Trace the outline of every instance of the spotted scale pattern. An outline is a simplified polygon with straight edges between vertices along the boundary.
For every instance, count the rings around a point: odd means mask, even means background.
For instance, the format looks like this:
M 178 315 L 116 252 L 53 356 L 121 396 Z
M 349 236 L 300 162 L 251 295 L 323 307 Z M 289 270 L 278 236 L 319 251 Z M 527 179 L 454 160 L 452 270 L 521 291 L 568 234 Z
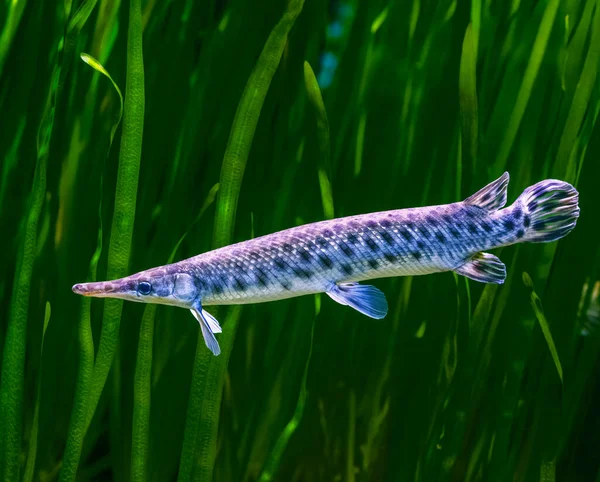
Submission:
M 489 213 L 486 209 L 461 203 L 390 211 L 336 219 L 301 226 L 222 248 L 175 264 L 186 264 L 188 272 L 194 275 L 203 305 L 253 303 L 327 291 L 332 283 L 350 282 L 384 277 L 425 274 L 451 270 L 462 264 L 474 253 L 516 240 L 518 233 L 516 227 L 519 222 L 509 210 L 503 210 L 504 215 Z

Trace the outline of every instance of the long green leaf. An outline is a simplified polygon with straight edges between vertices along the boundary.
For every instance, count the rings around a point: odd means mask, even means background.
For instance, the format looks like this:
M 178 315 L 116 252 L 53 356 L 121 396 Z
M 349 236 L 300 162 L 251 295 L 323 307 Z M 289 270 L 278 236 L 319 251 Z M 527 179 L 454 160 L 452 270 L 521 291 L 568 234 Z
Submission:
M 20 454 L 21 450 L 24 384 L 24 370 L 26 350 L 26 340 L 31 282 L 36 251 L 38 222 L 46 194 L 46 173 L 49 147 L 54 120 L 54 107 L 51 100 L 56 92 L 57 85 L 54 81 L 49 92 L 47 108 L 38 133 L 38 151 L 31 195 L 26 219 L 25 230 L 14 279 L 14 292 L 6 336 L 3 357 L 0 393 L 0 424 L 3 428 L 0 449 L 0 467 L 4 468 L 4 481 L 11 482 L 19 479 Z
M 573 162 L 569 162 L 571 158 L 571 153 L 574 147 L 585 115 L 588 110 L 592 90 L 597 87 L 596 82 L 598 71 L 598 64 L 600 60 L 600 0 L 597 0 L 592 29 L 592 35 L 581 76 L 577 85 L 558 149 L 556 163 L 552 172 L 560 178 L 571 181 L 575 181 L 576 167 Z
M 545 339 L 559 377 L 562 384 L 563 380 L 563 371 L 562 366 L 552 335 L 549 324 L 545 316 L 540 299 L 534 290 L 533 283 L 528 273 L 524 272 L 523 275 L 523 282 L 531 291 L 530 298 L 531 296 L 531 304 Z
M 260 113 L 273 76 L 279 64 L 290 31 L 304 4 L 304 0 L 293 0 L 288 3 L 286 12 L 272 31 L 249 78 L 236 111 L 222 165 L 216 209 L 213 247 L 217 248 L 230 243 L 234 225 L 238 199 L 245 168 Z M 223 380 L 237 327 L 237 319 L 241 310 L 234 309 L 235 316 L 231 316 L 224 327 L 221 339 L 222 355 L 215 359 L 206 348 L 201 334 L 199 334 L 192 377 L 191 390 L 178 478 L 180 482 L 195 480 L 211 480 L 216 452 L 216 441 L 222 393 Z
M 330 142 L 329 123 L 321 92 L 315 75 L 309 63 L 305 60 L 304 65 L 304 74 L 305 84 L 309 99 L 313 107 L 316 114 L 317 132 L 320 156 L 318 166 L 318 176 L 321 193 L 322 204 L 325 218 L 330 219 L 334 218 L 334 207 L 331 183 L 330 148 Z
M 141 0 L 131 0 L 130 4 L 127 49 L 127 70 L 123 122 L 115 198 L 115 203 L 108 254 L 107 279 L 113 279 L 125 276 L 128 271 L 135 214 L 143 134 L 145 97 L 144 92 L 144 72 L 142 42 Z M 123 300 L 110 299 L 105 302 L 101 336 L 91 384 L 88 411 L 88 427 L 94 414 L 111 367 L 117 345 Z
M 151 382 L 152 370 L 152 353 L 154 329 L 154 321 L 156 313 L 157 305 L 153 304 L 148 304 L 145 309 L 141 324 L 134 383 L 134 397 L 133 420 L 131 480 L 135 482 L 144 482 L 148 480 L 148 472 L 147 465 L 149 449 L 150 435 Z
M 542 62 L 554 23 L 559 5 L 559 0 L 549 0 L 544 12 L 522 81 L 514 107 L 507 125 L 507 129 L 505 133 L 495 162 L 494 169 L 497 172 L 501 171 L 505 165 L 511 150 L 525 112 L 527 106 L 531 97 L 534 84 Z
M 300 392 L 294 413 L 292 419 L 287 423 L 279 437 L 274 447 L 259 479 L 260 482 L 268 482 L 272 480 L 280 463 L 284 451 L 287 446 L 290 439 L 296 430 L 303 416 L 307 397 L 307 390 L 306 385 L 308 376 L 308 372 L 312 356 L 314 335 L 315 319 L 318 314 L 313 319 L 311 327 L 311 333 L 309 350 L 301 382 Z
M 39 421 L 39 416 L 41 396 L 41 378 L 43 363 L 43 353 L 44 341 L 51 314 L 51 306 L 48 301 L 46 304 L 40 351 L 40 361 L 38 369 L 38 378 L 36 392 L 33 425 L 31 433 L 27 458 L 23 480 L 25 482 L 29 482 L 33 481 L 36 461 L 38 441 Z
M 477 54 L 475 41 L 472 24 L 468 24 L 463 41 L 460 69 L 459 84 L 459 91 L 461 122 L 462 146 L 462 160 L 467 162 L 467 166 L 477 173 L 478 120 L 478 107 L 476 85 L 476 74 Z M 456 187 L 460 190 L 460 184 Z

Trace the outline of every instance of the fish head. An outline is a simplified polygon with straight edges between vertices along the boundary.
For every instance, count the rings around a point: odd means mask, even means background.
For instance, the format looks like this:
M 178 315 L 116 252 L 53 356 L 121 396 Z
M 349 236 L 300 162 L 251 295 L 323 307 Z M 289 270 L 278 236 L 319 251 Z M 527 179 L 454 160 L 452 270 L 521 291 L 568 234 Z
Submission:
M 76 284 L 72 287 L 73 292 L 85 296 L 104 298 L 114 298 L 137 302 L 161 304 L 190 308 L 199 297 L 200 293 L 194 275 L 181 271 L 170 272 L 162 267 L 142 272 L 126 277 L 110 281 L 84 283 Z

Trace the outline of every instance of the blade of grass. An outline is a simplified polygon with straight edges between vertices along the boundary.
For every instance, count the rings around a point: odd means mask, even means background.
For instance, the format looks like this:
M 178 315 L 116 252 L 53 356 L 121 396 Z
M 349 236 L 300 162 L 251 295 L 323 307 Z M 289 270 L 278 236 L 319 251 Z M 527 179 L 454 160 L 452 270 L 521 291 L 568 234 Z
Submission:
M 581 76 L 577 85 L 556 156 L 556 162 L 553 169 L 553 174 L 568 181 L 574 181 L 577 170 L 571 153 L 575 145 L 583 121 L 589 105 L 592 92 L 596 85 L 596 81 L 600 56 L 600 0 L 597 0 L 592 29 L 592 35 Z
M 27 2 L 26 0 L 13 0 L 8 7 L 8 13 L 4 24 L 1 30 L 0 41 L 0 78 L 2 77 L 3 69 L 6 58 L 9 52 Z
M 38 377 L 34 413 L 33 424 L 30 437 L 29 447 L 23 480 L 25 482 L 29 482 L 33 481 L 37 452 L 39 421 L 39 414 L 41 394 L 41 378 L 43 363 L 43 349 L 45 336 L 51 314 L 51 306 L 49 302 L 46 302 L 44 321 L 40 351 L 40 361 L 38 369 Z
M 522 120 L 528 103 L 531 97 L 534 84 L 541 64 L 544 57 L 558 8 L 559 4 L 559 0 L 550 0 L 545 9 L 529 59 L 522 83 L 517 96 L 516 102 L 511 114 L 510 119 L 507 124 L 507 128 L 494 164 L 494 171 L 498 172 L 503 169 L 505 165 L 511 150 Z
M 127 49 L 127 68 L 123 123 L 116 188 L 114 210 L 108 254 L 107 279 L 113 279 L 125 276 L 128 269 L 135 214 L 144 122 L 144 72 L 142 42 L 141 0 L 131 0 L 130 4 Z M 105 302 L 100 341 L 91 382 L 87 426 L 89 427 L 108 376 L 116 350 L 123 303 L 122 300 L 110 299 Z
M 461 124 L 462 144 L 462 159 L 466 164 L 471 172 L 477 172 L 478 117 L 478 107 L 476 85 L 476 65 L 477 61 L 475 41 L 472 24 L 468 24 L 463 41 L 459 79 L 459 92 Z M 459 182 L 456 189 L 460 189 L 461 186 Z
M 531 295 L 530 293 L 532 307 L 538 321 L 557 371 L 557 372 L 562 384 L 563 380 L 563 370 L 550 329 L 549 324 L 544 314 L 541 301 L 534 289 L 533 283 L 528 273 L 523 272 L 523 282 L 531 291 Z
M 94 365 L 94 347 L 91 323 L 91 298 L 83 297 L 81 307 L 79 325 L 79 346 L 80 350 L 79 367 L 76 390 L 67 440 L 60 477 L 60 482 L 74 481 L 77 475 L 84 439 L 87 428 L 88 412 L 87 406 Z M 96 278 L 97 265 L 102 251 L 102 225 L 98 231 L 97 246 L 90 263 L 88 280 L 93 282 Z M 99 218 L 101 219 L 101 207 L 99 207 Z
M 309 367 L 312 356 L 314 334 L 315 320 L 320 310 L 320 297 L 316 297 L 316 313 L 311 326 L 311 333 L 309 350 L 302 378 L 300 392 L 295 410 L 292 419 L 288 422 L 280 435 L 262 472 L 259 479 L 260 482 L 267 482 L 272 480 L 281 462 L 281 458 L 290 439 L 296 430 L 302 418 L 306 404 L 307 392 L 306 385 Z
M 284 15 L 272 31 L 250 76 L 237 109 L 231 130 L 222 166 L 216 208 L 213 243 L 214 249 L 226 245 L 231 241 L 241 183 L 261 109 L 272 79 L 287 43 L 288 35 L 304 4 L 304 0 L 292 0 L 288 5 Z M 206 348 L 201 333 L 198 338 L 191 387 L 178 480 L 182 482 L 193 480 L 211 480 L 216 452 L 216 445 L 223 381 L 237 326 L 237 319 L 242 309 L 235 309 L 223 331 L 221 356 L 215 359 Z
M 78 377 L 70 424 L 60 477 L 61 482 L 72 481 L 76 479 L 79 464 L 88 421 L 88 415 L 87 406 L 94 367 L 94 348 L 91 324 L 91 298 L 83 297 L 81 306 L 79 326 L 79 343 L 80 353 Z M 123 97 L 119 88 L 105 68 L 89 54 L 81 53 L 81 59 L 110 80 L 120 98 L 120 109 L 111 128 L 107 153 L 105 159 L 108 158 L 114 138 L 115 133 L 121 121 L 123 114 Z M 97 237 L 96 249 L 90 261 L 88 280 L 95 282 L 98 264 L 102 251 L 102 203 L 99 203 L 98 210 L 99 227 Z M 103 180 L 101 177 L 100 184 L 100 199 L 101 199 Z
M 334 218 L 334 207 L 331 183 L 330 148 L 330 141 L 329 124 L 321 92 L 315 75 L 309 63 L 305 60 L 304 65 L 304 76 L 307 93 L 310 101 L 316 113 L 317 133 L 320 155 L 320 159 L 318 165 L 318 176 L 321 193 L 322 204 L 325 218 L 330 219 Z
M 133 413 L 131 469 L 131 480 L 135 482 L 143 482 L 148 480 L 147 459 L 148 461 L 150 433 L 151 387 L 152 363 L 152 354 L 154 326 L 157 304 L 148 304 L 145 308 L 141 323 L 134 383 L 134 404 Z
M 19 475 L 22 429 L 24 382 L 24 373 L 27 326 L 31 283 L 36 251 L 38 222 L 46 194 L 46 173 L 49 147 L 54 120 L 54 106 L 52 102 L 58 85 L 54 81 L 50 88 L 46 109 L 39 128 L 37 158 L 30 201 L 27 214 L 23 241 L 20 248 L 14 282 L 14 289 L 4 347 L 0 393 L 0 424 L 3 428 L 1 437 L 0 456 L 0 467 L 4 467 L 3 479 L 8 482 L 18 480 Z

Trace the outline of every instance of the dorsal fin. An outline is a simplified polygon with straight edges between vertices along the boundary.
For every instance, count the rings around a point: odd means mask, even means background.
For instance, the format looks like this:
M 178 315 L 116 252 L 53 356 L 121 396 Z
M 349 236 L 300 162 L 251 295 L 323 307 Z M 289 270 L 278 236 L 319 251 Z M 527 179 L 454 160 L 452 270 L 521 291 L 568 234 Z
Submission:
M 507 188 L 509 181 L 509 175 L 507 171 L 502 176 L 466 199 L 464 201 L 465 204 L 481 207 L 489 211 L 494 211 L 502 208 L 506 204 L 507 198 Z

